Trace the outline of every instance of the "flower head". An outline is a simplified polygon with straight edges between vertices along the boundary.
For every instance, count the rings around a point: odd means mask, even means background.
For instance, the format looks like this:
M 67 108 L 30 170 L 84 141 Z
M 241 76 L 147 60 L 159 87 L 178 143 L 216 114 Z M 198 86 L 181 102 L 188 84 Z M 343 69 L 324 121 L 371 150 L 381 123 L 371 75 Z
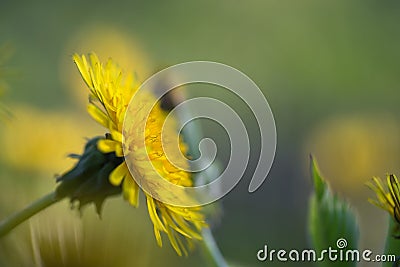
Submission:
M 373 182 L 367 183 L 367 186 L 373 190 L 376 194 L 377 198 L 376 200 L 372 199 L 368 199 L 371 203 L 385 210 L 390 213 L 390 214 L 395 220 L 400 225 L 400 189 L 399 182 L 396 176 L 392 174 L 389 175 L 387 175 L 387 189 L 384 188 L 383 183 L 379 178 L 374 177 Z
M 124 159 L 122 138 L 123 124 L 126 112 L 131 99 L 140 86 L 137 80 L 131 75 L 124 75 L 121 69 L 110 58 L 105 65 L 101 63 L 95 54 L 90 54 L 88 60 L 85 56 L 74 55 L 74 60 L 83 78 L 90 90 L 88 109 L 89 114 L 99 123 L 109 130 L 106 138 L 98 140 L 97 145 L 98 150 L 105 154 L 114 153 L 117 158 L 121 158 L 122 162 L 109 174 L 109 182 L 116 187 L 122 187 L 123 196 L 133 206 L 138 206 L 139 187 L 129 171 Z M 145 133 L 134 133 L 129 136 L 134 140 L 137 134 L 138 139 L 144 134 L 145 147 L 136 147 L 129 153 L 135 153 L 135 168 L 138 176 L 145 177 L 150 170 L 143 168 L 144 162 L 151 161 L 152 165 L 161 176 L 174 184 L 182 186 L 192 186 L 191 174 L 171 164 L 164 154 L 161 136 L 163 126 L 167 113 L 161 109 L 160 105 L 156 104 L 149 115 L 141 113 L 140 106 L 135 111 L 133 124 L 146 123 Z M 161 232 L 166 233 L 172 246 L 179 255 L 187 254 L 186 248 L 191 246 L 191 239 L 201 239 L 200 229 L 206 226 L 203 215 L 198 207 L 187 208 L 169 205 L 155 199 L 145 192 L 148 210 L 150 218 L 153 223 L 155 236 L 158 244 L 162 246 Z M 155 102 L 155 97 L 150 91 L 141 95 L 143 104 Z M 163 132 L 165 137 L 177 135 L 176 129 L 169 127 Z M 180 148 L 182 152 L 186 152 L 186 145 L 180 141 Z M 147 153 L 145 158 L 143 153 Z

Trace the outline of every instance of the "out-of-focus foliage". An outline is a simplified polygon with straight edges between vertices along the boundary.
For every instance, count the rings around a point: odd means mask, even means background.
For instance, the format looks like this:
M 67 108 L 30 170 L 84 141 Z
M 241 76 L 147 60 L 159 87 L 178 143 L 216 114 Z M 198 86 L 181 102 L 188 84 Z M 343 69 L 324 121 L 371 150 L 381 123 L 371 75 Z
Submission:
M 311 156 L 310 171 L 314 186 L 314 193 L 311 198 L 309 206 L 309 228 L 312 244 L 318 253 L 331 247 L 337 249 L 350 250 L 358 248 L 358 243 L 359 231 L 357 222 L 354 214 L 348 203 L 332 192 L 327 182 L 321 175 L 315 160 Z M 324 261 L 318 263 L 318 266 L 340 266 L 344 267 L 349 266 L 356 266 L 357 261 L 332 261 L 326 256 Z M 342 248 L 338 244 L 341 238 L 345 244 Z
M 10 75 L 10 68 L 7 64 L 13 52 L 12 44 L 8 43 L 3 43 L 5 44 L 0 44 L 0 95 L 1 97 L 4 93 L 4 92 L 8 87 L 6 80 L 6 77 Z

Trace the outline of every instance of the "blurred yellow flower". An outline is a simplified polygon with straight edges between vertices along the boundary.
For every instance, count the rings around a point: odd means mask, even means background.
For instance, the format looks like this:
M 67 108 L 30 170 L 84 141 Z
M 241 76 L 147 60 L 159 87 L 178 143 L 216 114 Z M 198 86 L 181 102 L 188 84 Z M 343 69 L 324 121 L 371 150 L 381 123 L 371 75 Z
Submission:
M 319 160 L 319 162 L 334 189 L 342 193 L 352 199 L 359 197 L 360 202 L 365 197 L 362 185 L 368 180 L 372 173 L 396 172 L 398 168 L 400 143 L 398 137 L 400 134 L 400 126 L 397 120 L 389 114 L 347 114 L 343 116 L 338 116 L 322 121 L 310 134 L 307 138 L 304 150 L 308 153 L 313 153 Z
M 122 140 L 122 132 L 124 119 L 127 108 L 132 97 L 140 85 L 132 75 L 124 75 L 119 67 L 110 59 L 104 66 L 95 54 L 91 54 L 88 61 L 85 56 L 74 55 L 74 60 L 83 78 L 90 90 L 90 102 L 88 106 L 88 112 L 95 120 L 110 131 L 106 139 L 98 140 L 98 149 L 104 153 L 114 152 L 117 157 L 123 157 Z M 152 198 L 149 194 L 145 193 L 149 215 L 154 226 L 154 232 L 158 245 L 162 247 L 161 231 L 166 233 L 172 246 L 179 255 L 187 254 L 187 248 L 192 246 L 191 239 L 201 239 L 200 231 L 206 224 L 203 215 L 200 211 L 200 207 L 186 208 L 169 205 Z M 191 174 L 178 168 L 171 164 L 164 154 L 161 139 L 161 133 L 163 129 L 163 124 L 167 115 L 157 104 L 150 114 L 146 122 L 146 114 L 140 114 L 140 107 L 136 108 L 135 123 L 146 123 L 145 143 L 146 148 L 139 144 L 133 151 L 137 159 L 137 170 L 141 177 L 145 177 L 148 171 L 140 162 L 148 160 L 144 153 L 148 153 L 152 164 L 163 177 L 174 184 L 182 186 L 192 186 Z M 116 186 L 122 185 L 124 198 L 133 206 L 138 206 L 139 188 L 129 171 L 125 161 L 109 175 L 110 183 Z M 142 103 L 147 102 L 155 103 L 155 98 L 150 91 L 141 96 Z M 171 137 L 178 134 L 172 127 L 168 127 L 163 134 Z M 131 133 L 132 139 L 139 138 L 143 133 Z M 186 152 L 186 146 L 181 141 L 180 146 L 182 152 Z
M 98 132 L 99 128 L 95 125 L 88 124 L 85 118 L 80 117 L 76 114 L 68 112 L 52 111 L 45 111 L 31 106 L 16 104 L 9 104 L 13 116 L 9 123 L 4 126 L 0 132 L 0 144 L 2 148 L 0 159 L 8 165 L 14 167 L 19 170 L 33 171 L 42 173 L 45 178 L 53 175 L 61 169 L 69 168 L 70 162 L 65 160 L 66 156 L 70 153 L 81 150 L 81 146 L 85 141 L 84 137 Z M 80 128 L 75 126 L 80 124 Z
M 371 203 L 385 210 L 390 213 L 390 214 L 395 220 L 400 225 L 400 193 L 399 182 L 396 176 L 392 174 L 387 175 L 387 190 L 383 186 L 383 182 L 378 178 L 374 177 L 372 182 L 368 182 L 366 185 L 376 193 L 377 200 L 369 199 Z

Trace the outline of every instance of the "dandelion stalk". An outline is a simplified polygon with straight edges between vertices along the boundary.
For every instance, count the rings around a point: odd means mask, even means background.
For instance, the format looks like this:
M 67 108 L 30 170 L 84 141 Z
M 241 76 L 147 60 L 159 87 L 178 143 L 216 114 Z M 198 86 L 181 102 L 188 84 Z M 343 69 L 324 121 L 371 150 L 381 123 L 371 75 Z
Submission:
M 226 262 L 217 245 L 210 229 L 204 229 L 202 230 L 202 234 L 203 240 L 202 245 L 207 258 L 211 265 L 212 266 L 223 267 L 227 267 L 228 265 Z
M 203 252 L 208 261 L 210 266 L 225 267 L 229 266 L 222 254 L 215 240 L 211 230 L 209 228 L 205 228 L 201 230 L 202 238 L 202 244 Z M 183 135 L 192 137 L 190 138 L 186 138 L 185 140 L 189 148 L 190 153 L 194 158 L 198 158 L 200 155 L 198 148 L 198 140 L 201 140 L 203 136 L 203 132 L 201 127 L 196 121 L 192 121 L 187 127 L 183 129 Z M 214 164 L 208 167 L 208 171 L 204 170 L 202 172 L 196 179 L 196 185 L 200 185 L 212 181 L 213 178 L 208 174 L 213 173 L 219 173 L 219 164 Z M 174 92 L 172 102 L 177 102 L 175 104 L 188 98 L 185 92 L 183 90 Z M 180 114 L 180 120 L 185 121 L 191 116 L 191 112 L 188 109 Z M 214 203 L 213 205 L 218 205 L 218 203 Z
M 384 251 L 385 255 L 396 255 L 397 259 L 395 263 L 390 262 L 386 262 L 382 264 L 383 267 L 387 267 L 398 266 L 399 261 L 398 257 L 400 256 L 400 240 L 396 238 L 395 237 L 393 232 L 396 228 L 397 227 L 398 229 L 397 222 L 390 217 L 389 219 L 390 219 L 388 226 L 387 234 L 386 238 L 386 242 Z
M 23 209 L 11 215 L 0 222 L 0 238 L 4 236 L 20 224 L 39 212 L 56 203 L 63 198 L 57 196 L 56 192 L 52 192 L 32 203 Z

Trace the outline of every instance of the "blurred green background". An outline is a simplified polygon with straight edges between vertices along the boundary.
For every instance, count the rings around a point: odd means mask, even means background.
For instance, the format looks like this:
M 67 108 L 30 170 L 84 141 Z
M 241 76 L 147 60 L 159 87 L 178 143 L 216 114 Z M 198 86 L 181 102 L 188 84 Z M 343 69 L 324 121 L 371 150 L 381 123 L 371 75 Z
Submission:
M 80 152 L 86 137 L 103 134 L 104 130 L 91 120 L 85 111 L 87 92 L 71 59 L 73 53 L 97 52 L 103 61 L 110 56 L 125 69 L 135 71 L 142 80 L 163 67 L 191 60 L 209 60 L 228 64 L 244 72 L 262 89 L 274 113 L 278 136 L 276 159 L 267 180 L 258 191 L 249 195 L 247 188 L 257 161 L 258 132 L 254 120 L 249 116 L 249 131 L 253 140 L 251 162 L 244 178 L 237 187 L 222 200 L 223 213 L 212 228 L 222 252 L 228 261 L 240 266 L 267 265 L 257 261 L 256 252 L 266 244 L 271 248 L 301 249 L 310 247 L 307 229 L 307 205 L 311 190 L 311 181 L 308 175 L 309 154 L 313 153 L 319 162 L 322 173 L 328 178 L 334 190 L 350 201 L 355 208 L 361 223 L 361 247 L 381 254 L 386 228 L 385 214 L 367 203 L 366 199 L 372 195 L 363 184 L 373 176 L 384 176 L 386 172 L 400 173 L 400 117 L 398 112 L 400 56 L 400 3 L 396 1 L 232 1 L 93 1 L 50 1 L 30 2 L 0 1 L 0 44 L 12 57 L 1 63 L 8 89 L 1 100 L 12 115 L 1 122 L 0 187 L 0 219 L 54 188 L 54 174 L 61 173 L 74 163 L 65 155 Z M 176 256 L 166 241 L 162 249 L 157 247 L 144 205 L 135 210 L 118 198 L 107 203 L 102 220 L 98 220 L 91 208 L 85 209 L 82 219 L 64 203 L 52 208 L 20 227 L 0 243 L 0 266 L 112 266 L 170 266 L 205 266 L 199 250 L 187 259 Z M 239 99 L 209 88 L 199 91 L 193 90 L 193 95 L 208 95 L 223 99 L 240 112 L 248 112 Z M 206 134 L 224 139 L 217 126 L 204 122 Z M 224 148 L 219 155 L 221 162 L 227 161 L 228 152 Z M 284 266 L 274 262 L 271 266 Z M 299 262 L 289 266 L 301 266 Z

